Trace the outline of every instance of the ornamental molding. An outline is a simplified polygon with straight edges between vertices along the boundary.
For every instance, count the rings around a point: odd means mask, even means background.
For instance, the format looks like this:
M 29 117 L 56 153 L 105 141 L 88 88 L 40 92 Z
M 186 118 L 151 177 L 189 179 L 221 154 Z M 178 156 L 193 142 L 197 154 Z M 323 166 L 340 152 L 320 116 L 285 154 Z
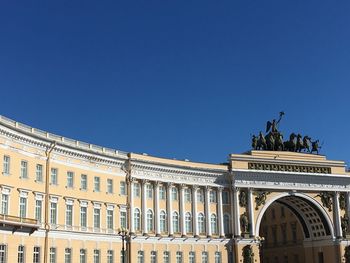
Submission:
M 320 191 L 337 191 L 344 192 L 350 190 L 350 176 L 343 175 L 327 174 L 296 173 L 288 172 L 255 171 L 232 170 L 233 180 L 233 187 L 249 187 L 262 189 L 287 190 Z

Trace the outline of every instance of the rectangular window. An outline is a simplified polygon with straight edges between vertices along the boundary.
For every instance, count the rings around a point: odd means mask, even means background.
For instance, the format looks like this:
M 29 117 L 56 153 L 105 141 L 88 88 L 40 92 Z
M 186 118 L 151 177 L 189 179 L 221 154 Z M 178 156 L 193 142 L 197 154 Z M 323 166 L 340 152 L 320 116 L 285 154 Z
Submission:
M 216 203 L 217 201 L 217 195 L 216 191 L 212 190 L 210 192 L 210 202 L 212 203 Z
M 171 190 L 172 195 L 172 199 L 173 201 L 178 200 L 178 191 L 176 187 L 172 187 Z
M 41 164 L 37 164 L 36 167 L 36 181 L 39 182 L 43 182 L 43 166 Z
M 7 261 L 7 246 L 3 244 L 1 244 L 0 247 L 0 263 L 6 263 Z
M 169 251 L 164 251 L 163 254 L 163 262 L 166 263 L 170 263 L 170 255 Z
M 67 187 L 69 188 L 73 188 L 74 182 L 74 173 L 72 172 L 67 172 Z
M 27 161 L 21 161 L 21 178 L 28 178 L 28 165 Z
M 54 168 L 51 168 L 51 174 L 50 183 L 53 185 L 57 185 L 58 183 L 58 169 Z
M 80 186 L 81 190 L 87 190 L 87 175 L 85 174 L 81 174 L 81 184 Z
M 107 229 L 109 230 L 113 230 L 114 226 L 113 221 L 114 223 L 114 215 L 113 217 L 114 211 L 112 210 L 107 210 Z
M 86 254 L 86 249 L 80 249 L 80 263 L 86 263 L 86 257 L 87 259 Z
M 221 252 L 215 252 L 215 263 L 221 263 Z
M 201 262 L 204 263 L 208 263 L 208 253 L 205 251 L 202 252 L 202 257 Z
M 153 197 L 153 186 L 151 184 L 147 184 L 146 187 L 146 195 L 148 199 L 152 199 Z
M 96 177 L 95 175 L 94 180 L 94 191 L 96 192 L 100 192 L 100 177 Z
M 73 210 L 73 205 L 69 204 L 66 204 L 66 226 L 72 227 L 70 226 L 72 226 Z
M 144 263 L 144 252 L 142 251 L 138 251 L 137 263 Z
M 8 208 L 9 202 L 9 195 L 5 194 L 2 194 L 1 207 L 1 213 L 4 215 L 8 215 L 8 214 L 9 206 Z
M 56 248 L 54 247 L 50 247 L 49 258 L 49 262 L 51 263 L 55 263 L 57 262 L 56 257 Z
M 5 175 L 9 175 L 10 173 L 10 157 L 6 155 L 4 155 L 3 162 L 3 174 Z
M 188 202 L 192 202 L 191 189 L 190 188 L 186 188 L 185 191 L 184 195 L 185 193 L 185 201 Z
M 26 218 L 27 204 L 27 198 L 23 197 L 20 197 L 20 202 L 19 217 L 24 218 Z
M 126 211 L 120 211 L 120 226 L 123 228 L 127 228 L 127 216 L 126 218 L 127 214 Z
M 226 205 L 230 203 L 229 200 L 229 192 L 227 191 L 223 191 L 222 194 L 222 200 L 223 204 L 227 204 Z
M 65 263 L 71 263 L 72 261 L 72 252 L 71 248 L 65 248 Z
M 107 192 L 110 194 L 114 193 L 113 192 L 113 180 L 111 179 L 107 179 Z
M 204 193 L 202 189 L 198 189 L 197 194 L 197 200 L 198 202 L 202 202 L 203 204 L 204 200 Z
M 189 263 L 195 263 L 195 252 L 191 251 L 189 253 Z
M 18 248 L 18 258 L 17 263 L 24 263 L 25 261 L 25 247 L 23 245 L 19 245 Z
M 35 200 L 35 218 L 40 224 L 42 221 L 42 200 Z
M 114 263 L 114 251 L 112 250 L 107 250 L 107 263 Z
M 157 252 L 155 251 L 151 251 L 151 258 L 150 259 L 151 263 L 157 263 Z
M 41 259 L 40 254 L 40 247 L 35 246 L 33 252 L 33 263 L 40 263 L 40 257 Z
M 121 181 L 120 184 L 120 195 L 126 195 L 127 191 L 126 190 L 126 183 L 123 181 Z
M 176 263 L 183 263 L 182 254 L 182 252 L 178 251 L 176 253 Z
M 87 207 L 83 206 L 81 206 L 80 209 L 80 225 L 82 229 L 85 229 L 87 226 Z
M 133 183 L 133 196 L 136 197 L 140 197 L 140 184 L 138 183 Z
M 100 263 L 100 250 L 94 249 L 93 259 L 93 263 Z
M 56 225 L 57 223 L 57 203 L 55 202 L 51 202 L 50 205 L 50 224 Z
M 94 226 L 95 230 L 99 231 L 100 227 L 100 209 L 98 208 L 94 208 Z
M 166 191 L 165 186 L 161 185 L 160 187 L 159 185 L 159 197 L 161 200 L 165 200 L 166 198 Z

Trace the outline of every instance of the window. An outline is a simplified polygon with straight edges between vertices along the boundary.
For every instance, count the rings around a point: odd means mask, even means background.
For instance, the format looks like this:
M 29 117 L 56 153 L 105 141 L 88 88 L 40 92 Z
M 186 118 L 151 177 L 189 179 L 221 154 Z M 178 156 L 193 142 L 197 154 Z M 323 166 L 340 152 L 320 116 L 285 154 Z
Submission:
M 120 211 L 120 226 L 123 228 L 127 228 L 127 215 L 126 211 Z
M 28 178 L 28 165 L 27 161 L 21 161 L 21 178 Z
M 81 190 L 87 190 L 87 175 L 85 174 L 81 174 L 81 178 L 80 187 Z
M 85 206 L 81 206 L 80 209 L 80 225 L 82 229 L 85 229 L 87 226 L 87 207 Z
M 140 213 L 140 211 L 137 207 L 134 211 L 134 227 L 135 231 L 140 231 L 141 229 Z
M 25 261 L 25 249 L 23 245 L 19 245 L 18 248 L 18 261 L 16 262 L 20 263 L 24 263 Z
M 215 252 L 215 263 L 221 263 L 221 252 Z
M 42 199 L 36 199 L 35 202 L 35 218 L 40 224 L 42 221 Z
M 176 233 L 180 232 L 179 231 L 179 217 L 177 212 L 173 212 L 172 220 L 173 226 L 173 231 Z
M 200 262 L 204 263 L 208 263 L 208 253 L 205 251 L 203 251 L 202 254 L 202 261 Z
M 136 197 L 140 197 L 140 184 L 138 183 L 133 183 L 133 196 Z
M 223 220 L 224 226 L 224 232 L 226 235 L 230 233 L 230 216 L 228 214 L 224 214 Z
M 50 205 L 50 223 L 54 225 L 58 224 L 57 223 L 57 203 L 55 202 L 51 202 Z
M 95 206 L 94 211 L 94 229 L 95 231 L 99 231 L 100 229 L 100 208 L 96 208 Z
M 43 182 L 43 166 L 41 164 L 37 164 L 36 167 L 36 181 L 39 182 Z
M 142 251 L 138 251 L 137 262 L 138 263 L 144 263 L 144 252 Z
M 123 181 L 121 181 L 120 184 L 120 195 L 126 195 L 127 194 L 126 187 L 126 183 Z
M 173 202 L 174 200 L 178 200 L 178 191 L 177 187 L 173 187 L 171 188 L 172 198 Z
M 112 194 L 113 192 L 113 180 L 111 179 L 107 179 L 107 193 Z
M 217 222 L 217 218 L 215 214 L 212 214 L 211 217 L 210 221 L 212 234 L 216 234 L 218 233 Z
M 229 204 L 229 192 L 227 191 L 223 191 L 222 194 L 222 198 L 223 204 L 227 204 L 225 205 Z
M 71 263 L 72 255 L 72 253 L 71 248 L 65 248 L 65 263 Z
M 114 263 L 114 251 L 112 250 L 107 250 L 107 263 Z
M 191 233 L 192 231 L 192 218 L 190 213 L 188 211 L 185 215 L 185 225 L 186 233 Z
M 151 211 L 150 208 L 147 212 L 147 231 L 149 232 L 154 230 L 153 215 L 152 209 Z
M 58 183 L 58 170 L 55 168 L 51 168 L 51 176 L 50 183 L 53 185 L 57 185 Z
M 205 234 L 205 219 L 203 214 L 201 213 L 199 213 L 198 218 L 198 230 L 200 234 Z
M 25 197 L 20 197 L 20 202 L 19 217 L 24 218 L 26 218 L 27 206 L 27 198 Z
M 69 188 L 73 188 L 74 180 L 74 173 L 72 172 L 67 172 L 67 185 L 65 185 Z
M 40 247 L 36 246 L 34 247 L 33 256 L 33 263 L 40 263 Z
M 176 253 L 176 263 L 182 263 L 183 261 L 182 256 L 182 252 L 178 251 Z
M 160 230 L 161 234 L 163 232 L 167 232 L 167 218 L 166 213 L 163 209 L 160 213 Z
M 49 262 L 52 263 L 56 263 L 56 248 L 54 247 L 50 247 L 49 258 Z
M 185 195 L 185 201 L 187 202 L 191 202 L 192 201 L 191 190 L 190 188 L 186 188 L 184 193 Z
M 164 251 L 163 254 L 163 262 L 166 263 L 170 263 L 170 255 L 169 251 Z
M 146 195 L 148 199 L 152 199 L 153 197 L 153 186 L 151 184 L 147 184 L 146 187 Z
M 6 263 L 7 259 L 7 246 L 3 244 L 1 244 L 0 247 L 0 263 Z
M 212 190 L 210 192 L 210 202 L 212 203 L 216 203 L 217 201 L 217 195 L 216 191 Z
M 5 175 L 9 175 L 10 173 L 10 157 L 5 155 L 3 159 L 3 174 Z
M 189 253 L 189 263 L 195 263 L 195 252 L 191 251 Z
M 155 251 L 151 251 L 150 263 L 157 263 L 157 252 Z
M 159 187 L 159 197 L 161 200 L 165 200 L 166 198 L 166 191 L 165 186 L 161 185 Z
M 94 180 L 94 190 L 95 192 L 99 192 L 100 190 L 100 177 L 96 177 L 95 175 Z
M 93 263 L 100 263 L 100 250 L 96 249 L 94 249 L 93 258 Z
M 197 200 L 198 202 L 202 202 L 203 204 L 204 200 L 204 193 L 203 189 L 198 189 L 197 194 Z
M 80 263 L 86 263 L 86 257 L 87 259 L 86 254 L 86 249 L 80 249 Z
M 1 213 L 4 215 L 8 215 L 9 205 L 9 195 L 7 194 L 2 194 L 1 205 Z
M 66 204 L 66 226 L 72 227 L 70 226 L 72 226 L 73 210 L 73 205 L 69 204 Z
M 112 209 L 108 209 L 107 212 L 107 229 L 109 230 L 113 230 L 114 226 L 114 211 Z

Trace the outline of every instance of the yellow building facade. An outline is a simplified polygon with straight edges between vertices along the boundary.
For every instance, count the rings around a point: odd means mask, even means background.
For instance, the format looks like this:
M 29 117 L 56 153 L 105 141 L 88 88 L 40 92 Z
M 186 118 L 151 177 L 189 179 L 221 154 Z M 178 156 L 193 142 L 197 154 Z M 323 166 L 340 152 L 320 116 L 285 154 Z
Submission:
M 5 262 L 83 262 L 123 262 L 123 242 L 120 230 L 128 229 L 125 242 L 125 262 L 138 262 L 143 263 L 166 262 L 186 263 L 201 262 L 205 263 L 238 262 L 248 263 L 257 262 L 347 262 L 346 247 L 348 246 L 346 217 L 349 213 L 349 197 L 350 177 L 346 171 L 344 162 L 327 160 L 324 156 L 301 153 L 258 151 L 230 155 L 226 164 L 210 164 L 153 157 L 145 154 L 127 153 L 90 144 L 56 135 L 1 117 L 0 122 L 0 165 L 2 172 L 0 176 L 1 203 L 0 224 L 0 263 Z

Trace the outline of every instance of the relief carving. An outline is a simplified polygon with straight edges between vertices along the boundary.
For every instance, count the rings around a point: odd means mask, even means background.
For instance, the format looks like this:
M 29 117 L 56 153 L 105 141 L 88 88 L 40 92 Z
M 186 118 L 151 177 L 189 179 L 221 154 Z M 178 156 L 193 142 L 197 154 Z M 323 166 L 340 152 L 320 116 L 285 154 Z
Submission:
M 332 210 L 332 203 L 333 205 L 332 198 L 332 194 L 328 192 L 321 192 L 320 194 L 315 197 L 320 197 L 321 199 L 322 205 L 327 208 L 330 213 Z

